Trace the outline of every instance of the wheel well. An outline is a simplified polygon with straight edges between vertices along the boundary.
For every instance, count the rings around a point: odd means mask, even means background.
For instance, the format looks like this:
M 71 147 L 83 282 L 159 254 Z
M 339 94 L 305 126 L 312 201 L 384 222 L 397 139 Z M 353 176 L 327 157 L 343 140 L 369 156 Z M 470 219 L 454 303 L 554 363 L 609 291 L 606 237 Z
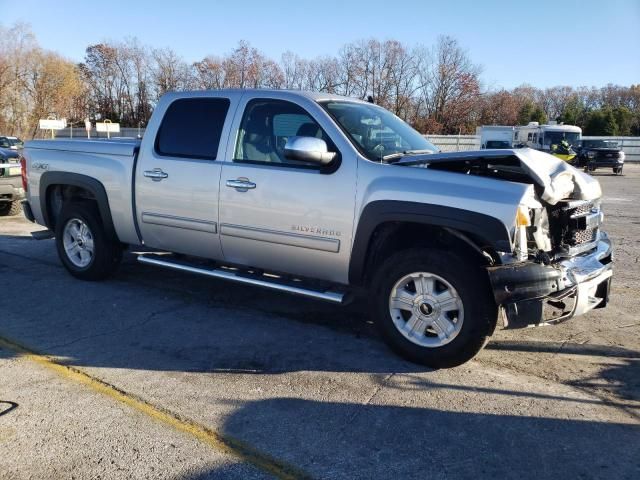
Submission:
M 46 206 L 49 220 L 51 224 L 49 228 L 54 229 L 63 205 L 68 202 L 79 201 L 94 201 L 97 205 L 97 200 L 95 196 L 90 190 L 80 187 L 72 185 L 51 185 L 47 188 L 46 197 Z
M 376 266 L 393 253 L 417 247 L 432 248 L 438 248 L 455 251 L 464 256 L 471 263 L 478 266 L 494 264 L 496 260 L 495 253 L 488 249 L 480 247 L 482 243 L 472 235 L 460 232 L 451 228 L 420 223 L 404 222 L 386 222 L 377 226 L 370 238 L 367 250 L 363 282 L 368 285 Z

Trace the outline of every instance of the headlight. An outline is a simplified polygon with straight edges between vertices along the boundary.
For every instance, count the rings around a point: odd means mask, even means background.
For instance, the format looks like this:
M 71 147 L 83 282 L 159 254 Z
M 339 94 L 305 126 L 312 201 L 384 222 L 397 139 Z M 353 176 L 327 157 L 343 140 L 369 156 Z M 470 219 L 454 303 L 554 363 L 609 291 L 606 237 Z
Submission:
M 525 261 L 528 257 L 528 252 L 527 229 L 531 224 L 531 218 L 530 209 L 526 205 L 520 204 L 517 209 L 516 214 L 515 223 L 514 256 L 520 261 Z
M 589 151 L 587 152 L 587 156 L 590 160 L 591 159 L 595 158 L 596 154 L 595 152 Z
M 529 208 L 526 205 L 520 204 L 517 209 L 515 223 L 517 227 L 526 227 L 531 226 L 531 221 Z

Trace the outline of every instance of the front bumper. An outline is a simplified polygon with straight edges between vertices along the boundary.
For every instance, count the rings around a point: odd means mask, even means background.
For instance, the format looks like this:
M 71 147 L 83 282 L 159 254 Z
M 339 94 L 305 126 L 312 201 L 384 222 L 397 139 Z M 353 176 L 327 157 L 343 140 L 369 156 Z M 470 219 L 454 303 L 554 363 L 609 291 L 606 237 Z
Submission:
M 11 176 L 9 177 L 0 177 L 0 202 L 8 202 L 17 201 L 21 200 L 25 198 L 25 193 L 22 187 L 22 180 L 20 176 Z
M 590 252 L 569 258 L 550 265 L 528 262 L 518 264 L 489 267 L 488 271 L 496 302 L 504 308 L 506 328 L 519 328 L 543 324 L 556 323 L 587 312 L 595 308 L 604 308 L 608 302 L 609 288 L 612 275 L 612 245 L 606 233 L 600 231 L 600 237 L 595 249 Z
M 591 161 L 588 163 L 588 167 L 594 170 L 598 168 L 621 168 L 624 166 L 624 162 L 620 162 L 617 160 L 599 160 L 597 161 Z

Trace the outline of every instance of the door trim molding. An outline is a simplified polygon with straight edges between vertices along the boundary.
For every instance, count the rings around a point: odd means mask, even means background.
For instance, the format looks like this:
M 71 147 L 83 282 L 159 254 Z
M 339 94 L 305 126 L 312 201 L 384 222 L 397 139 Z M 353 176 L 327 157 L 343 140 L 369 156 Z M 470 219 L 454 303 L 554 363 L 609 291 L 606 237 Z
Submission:
M 340 249 L 340 240 L 331 238 L 316 236 L 304 235 L 295 233 L 278 231 L 273 230 L 222 223 L 220 226 L 220 234 L 224 236 L 240 238 L 264 242 L 298 247 L 334 253 L 338 253 Z
M 143 223 L 190 230 L 200 231 L 215 234 L 217 233 L 217 223 L 209 221 L 169 215 L 160 214 L 148 212 L 142 212 L 141 218 Z

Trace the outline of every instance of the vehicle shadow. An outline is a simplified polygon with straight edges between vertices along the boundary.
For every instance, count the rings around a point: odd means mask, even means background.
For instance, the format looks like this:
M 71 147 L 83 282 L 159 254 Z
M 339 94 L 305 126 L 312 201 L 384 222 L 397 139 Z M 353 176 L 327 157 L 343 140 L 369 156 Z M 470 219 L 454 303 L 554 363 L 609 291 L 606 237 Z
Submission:
M 306 471 L 314 478 L 343 479 L 398 478 L 404 479 L 443 478 L 469 479 L 500 478 L 527 479 L 562 478 L 637 478 L 640 468 L 637 443 L 640 427 L 627 424 L 547 418 L 535 415 L 527 416 L 451 411 L 437 409 L 311 401 L 294 398 L 275 398 L 269 400 L 249 402 L 235 409 L 224 423 L 223 435 L 249 443 L 257 449 Z M 224 470 L 212 470 L 187 477 L 191 480 L 223 478 Z
M 137 264 L 129 256 L 116 277 L 106 282 L 80 282 L 68 276 L 54 258 L 44 257 L 35 262 L 22 252 L 13 257 L 0 258 L 0 269 L 7 258 L 7 271 L 13 272 L 12 286 L 22 294 L 19 302 L 0 296 L 0 336 L 58 358 L 73 366 L 164 372 L 183 372 L 231 375 L 269 376 L 292 372 L 311 372 L 360 373 L 377 375 L 430 373 L 429 369 L 403 360 L 393 353 L 381 342 L 368 318 L 366 302 L 357 302 L 347 308 L 171 271 L 163 271 Z M 598 357 L 604 366 L 599 378 L 578 378 L 571 384 L 587 391 L 597 384 L 623 399 L 640 399 L 638 352 L 620 347 L 585 344 L 496 340 L 485 348 L 496 351 L 540 352 Z M 11 352 L 0 348 L 0 357 L 12 356 Z M 476 386 L 462 384 L 460 388 L 472 391 Z M 608 361 L 613 358 L 624 360 L 615 365 Z
M 0 296 L 0 335 L 26 344 L 40 351 L 63 358 L 73 365 L 168 371 L 274 374 L 293 371 L 324 371 L 372 373 L 423 372 L 429 369 L 405 361 L 390 352 L 380 340 L 367 314 L 366 301 L 360 300 L 345 308 L 265 290 L 139 265 L 130 256 L 116 276 L 105 282 L 81 282 L 70 277 L 54 258 L 44 258 L 32 265 L 21 252 L 12 259 L 21 267 L 13 270 L 12 285 L 22 295 L 19 302 Z M 640 352 L 618 347 L 600 345 L 497 340 L 485 347 L 492 350 L 544 352 L 639 359 Z M 635 373 L 637 362 L 629 362 Z

